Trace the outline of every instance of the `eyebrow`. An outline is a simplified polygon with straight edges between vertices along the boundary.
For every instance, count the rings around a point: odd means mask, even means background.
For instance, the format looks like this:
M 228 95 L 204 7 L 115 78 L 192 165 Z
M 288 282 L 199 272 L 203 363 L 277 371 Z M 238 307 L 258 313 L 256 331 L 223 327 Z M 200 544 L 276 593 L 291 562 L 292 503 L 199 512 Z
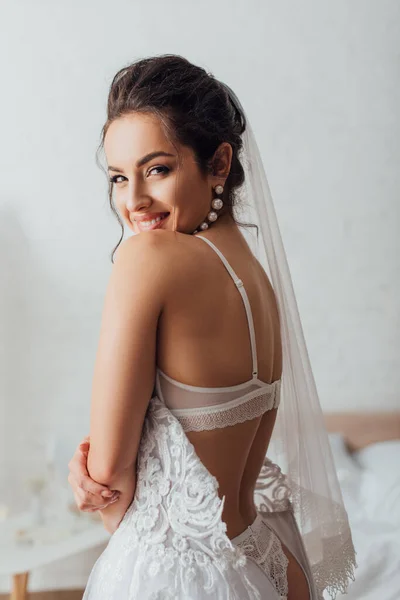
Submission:
M 176 155 L 169 153 L 168 153 L 164 151 L 154 151 L 139 159 L 136 163 L 136 168 L 139 168 L 154 158 L 158 157 L 159 156 L 165 156 L 172 157 Z M 109 171 L 113 171 L 121 173 L 124 171 L 116 167 L 110 166 L 108 168 Z

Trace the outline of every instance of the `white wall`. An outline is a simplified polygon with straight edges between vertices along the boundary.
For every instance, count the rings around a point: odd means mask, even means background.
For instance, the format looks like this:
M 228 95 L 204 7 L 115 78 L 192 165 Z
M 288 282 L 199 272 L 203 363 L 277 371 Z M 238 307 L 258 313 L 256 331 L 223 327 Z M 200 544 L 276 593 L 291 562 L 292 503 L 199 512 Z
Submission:
M 1 140 L 0 219 L 0 435 L 1 498 L 19 508 L 28 499 L 22 489 L 27 476 L 40 470 L 44 445 L 52 431 L 70 450 L 88 430 L 91 378 L 105 287 L 111 267 L 109 255 L 121 232 L 108 207 L 105 180 L 94 159 L 104 119 L 108 87 L 115 72 L 127 63 L 152 54 L 177 53 L 210 70 L 237 92 L 250 116 L 265 162 L 295 287 L 321 402 L 325 410 L 399 408 L 400 172 L 400 119 L 399 40 L 400 4 L 397 0 L 274 1 L 270 0 L 180 2 L 103 0 L 66 2 L 3 0 L 0 5 Z M 95 554 L 32 574 L 30 589 L 84 585 Z

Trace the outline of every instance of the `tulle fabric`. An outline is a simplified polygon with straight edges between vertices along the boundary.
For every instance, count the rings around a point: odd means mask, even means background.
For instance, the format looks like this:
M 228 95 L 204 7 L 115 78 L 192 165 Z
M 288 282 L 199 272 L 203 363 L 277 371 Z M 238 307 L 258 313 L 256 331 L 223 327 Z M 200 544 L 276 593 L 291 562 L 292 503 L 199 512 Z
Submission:
M 243 134 L 243 150 L 241 158 L 245 173 L 245 183 L 242 189 L 242 212 L 239 217 L 257 225 L 259 229 L 258 241 L 248 235 L 248 241 L 253 252 L 267 273 L 273 285 L 279 309 L 283 350 L 283 365 L 280 406 L 269 449 L 268 454 L 282 469 L 281 483 L 282 509 L 291 502 L 319 593 L 326 590 L 334 599 L 339 591 L 345 593 L 357 565 L 347 513 L 343 501 L 306 345 L 289 268 L 263 163 L 252 128 L 241 104 L 232 90 L 223 83 L 232 102 L 243 116 L 246 122 L 246 128 Z

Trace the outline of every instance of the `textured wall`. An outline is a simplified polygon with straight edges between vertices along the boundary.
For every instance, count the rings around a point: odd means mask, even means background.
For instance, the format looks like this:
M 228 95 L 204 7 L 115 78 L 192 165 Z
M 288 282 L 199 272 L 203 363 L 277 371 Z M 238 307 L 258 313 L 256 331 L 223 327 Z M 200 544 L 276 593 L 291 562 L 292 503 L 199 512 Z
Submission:
M 3 0 L 0 7 L 1 134 L 0 227 L 0 469 L 1 498 L 19 507 L 29 500 L 24 486 L 28 475 L 40 472 L 51 432 L 69 452 L 88 429 L 91 379 L 104 292 L 111 266 L 109 255 L 119 237 L 119 229 L 108 208 L 104 178 L 93 160 L 105 114 L 106 95 L 112 76 L 123 64 L 144 56 L 168 52 L 181 54 L 205 67 L 234 88 L 249 113 L 264 158 L 290 265 L 321 402 L 325 410 L 394 409 L 399 406 L 399 355 L 400 205 L 399 38 L 400 4 L 395 0 L 311 1 L 183 2 L 86 1 L 66 2 Z M 33 574 L 30 589 L 83 586 L 96 552 Z

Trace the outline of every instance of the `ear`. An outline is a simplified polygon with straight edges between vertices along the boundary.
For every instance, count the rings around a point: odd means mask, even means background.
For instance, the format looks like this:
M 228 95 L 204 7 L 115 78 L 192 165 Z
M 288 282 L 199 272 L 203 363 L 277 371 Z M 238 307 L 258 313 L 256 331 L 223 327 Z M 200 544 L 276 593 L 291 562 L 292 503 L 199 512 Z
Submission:
M 213 185 L 216 185 L 217 183 L 221 183 L 221 178 L 225 180 L 228 176 L 230 171 L 232 158 L 233 153 L 231 145 L 227 142 L 222 142 L 219 146 L 215 152 L 212 159 L 211 163 L 212 167 L 212 175 Z

